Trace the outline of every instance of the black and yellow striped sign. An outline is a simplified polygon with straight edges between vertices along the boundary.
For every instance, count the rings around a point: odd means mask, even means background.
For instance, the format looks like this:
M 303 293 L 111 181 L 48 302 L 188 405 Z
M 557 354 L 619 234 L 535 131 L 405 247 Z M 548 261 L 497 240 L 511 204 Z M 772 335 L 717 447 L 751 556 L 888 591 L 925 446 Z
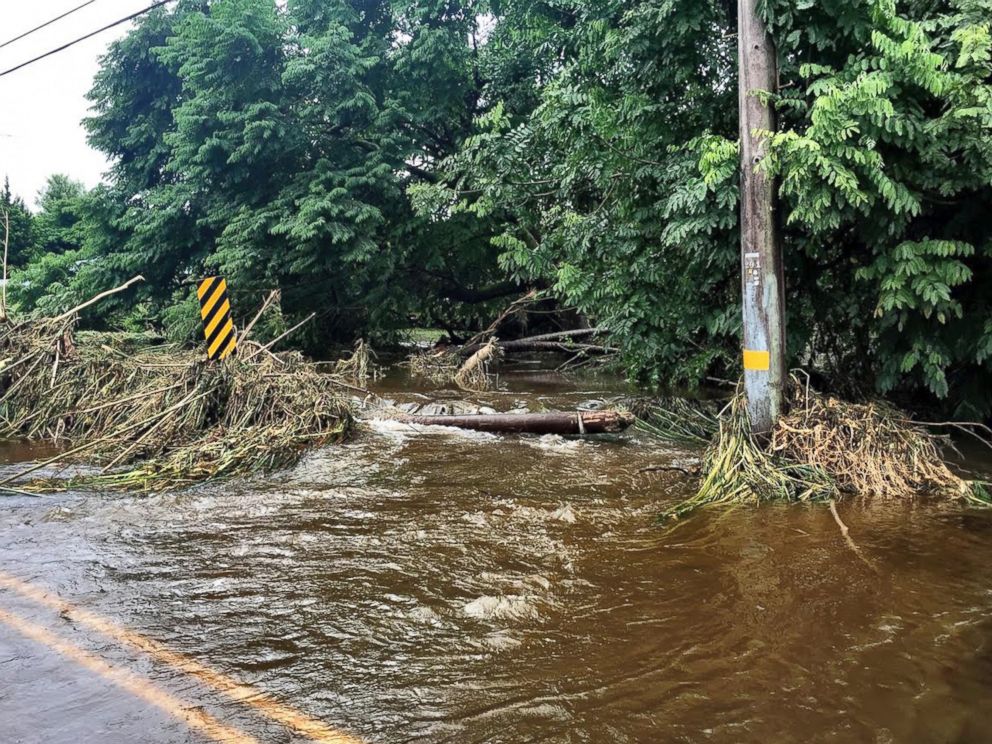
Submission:
M 231 309 L 228 297 L 226 282 L 222 277 L 207 277 L 199 284 L 197 292 L 201 307 L 201 313 L 209 358 L 213 360 L 222 360 L 236 351 L 237 342 L 235 330 L 231 316 Z

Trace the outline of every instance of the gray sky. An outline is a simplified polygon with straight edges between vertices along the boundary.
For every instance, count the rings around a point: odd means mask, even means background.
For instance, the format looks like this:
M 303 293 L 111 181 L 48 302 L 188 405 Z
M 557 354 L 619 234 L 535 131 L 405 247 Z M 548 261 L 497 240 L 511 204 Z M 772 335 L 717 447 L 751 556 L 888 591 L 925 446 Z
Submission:
M 87 114 L 88 103 L 84 97 L 98 68 L 98 58 L 112 41 L 126 33 L 131 24 L 124 24 L 0 79 L 0 179 L 8 175 L 14 192 L 22 196 L 33 210 L 37 192 L 51 173 L 63 173 L 90 186 L 97 184 L 107 167 L 106 159 L 87 145 L 81 121 Z M 50 26 L 0 50 L 0 72 L 150 5 L 152 0 L 97 0 L 93 4 Z M 0 44 L 80 4 L 85 0 L 36 0 L 32 2 L 0 0 Z

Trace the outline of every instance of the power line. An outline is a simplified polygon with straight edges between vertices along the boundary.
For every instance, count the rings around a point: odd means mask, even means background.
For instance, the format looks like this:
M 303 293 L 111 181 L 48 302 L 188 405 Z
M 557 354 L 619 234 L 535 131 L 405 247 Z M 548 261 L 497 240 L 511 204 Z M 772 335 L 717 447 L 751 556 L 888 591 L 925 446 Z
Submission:
M 157 8 L 165 5 L 174 0 L 159 0 L 159 1 L 126 17 L 122 18 L 94 31 L 27 61 L 16 66 L 0 72 L 0 77 L 3 77 L 64 50 L 103 32 L 134 19 Z
M 81 9 L 94 3 L 97 0 L 88 0 L 81 4 L 50 20 L 0 44 L 1 49 L 40 30 L 76 12 Z

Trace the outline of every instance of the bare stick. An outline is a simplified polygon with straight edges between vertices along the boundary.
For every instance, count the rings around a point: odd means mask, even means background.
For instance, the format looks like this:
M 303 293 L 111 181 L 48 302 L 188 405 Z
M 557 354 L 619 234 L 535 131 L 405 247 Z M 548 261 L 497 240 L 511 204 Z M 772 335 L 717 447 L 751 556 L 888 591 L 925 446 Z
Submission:
M 906 422 L 911 425 L 915 424 L 934 427 L 953 427 L 973 437 L 987 447 L 992 448 L 992 429 L 982 423 L 974 422 L 951 422 L 953 421 L 939 422 L 917 421 L 907 419 Z M 989 436 L 983 436 L 972 429 L 971 427 L 986 431 Z
M 487 329 L 475 335 L 475 336 L 463 345 L 468 348 L 478 343 L 487 336 L 495 332 L 505 319 L 508 317 L 520 307 L 536 300 L 538 294 L 537 290 L 532 290 L 511 303 L 490 325 Z
M 849 535 L 849 529 L 841 519 L 837 510 L 835 499 L 830 499 L 829 504 L 829 508 L 832 515 L 841 532 L 841 534 L 848 546 L 857 556 L 861 561 L 874 571 L 878 571 L 875 567 L 862 553 L 859 547 Z
M 829 502 L 829 509 L 835 521 L 839 527 L 842 535 L 850 544 L 851 539 L 849 536 L 849 529 L 839 516 L 836 506 L 835 500 L 831 499 Z
M 16 388 L 27 380 L 36 367 L 42 362 L 44 358 L 41 353 L 38 353 L 34 362 L 28 369 L 26 373 L 13 382 L 7 389 L 0 398 L 0 403 L 1 403 L 8 399 Z M 30 356 L 24 358 L 29 360 Z
M 566 330 L 548 333 L 528 337 L 518 340 L 539 341 L 544 341 L 557 340 L 569 338 L 573 339 L 584 336 L 591 336 L 605 334 L 608 330 L 603 327 L 596 327 L 592 328 L 587 328 Z
M 94 304 L 107 297 L 120 292 L 128 288 L 133 284 L 140 281 L 144 281 L 144 277 L 140 275 L 134 277 L 118 287 L 100 293 L 94 297 L 87 301 L 54 318 L 53 322 L 64 320 L 69 318 L 80 311 Z
M 169 418 L 163 416 L 152 426 L 115 457 L 103 468 L 102 472 L 106 473 L 115 465 L 123 460 L 129 453 L 133 451 Z M 177 410 L 195 398 L 195 390 L 170 408 L 170 410 Z
M 680 472 L 689 476 L 695 476 L 699 474 L 698 469 L 694 471 L 678 466 L 672 465 L 670 466 L 654 466 L 641 468 L 637 471 L 638 473 L 661 472 Z
M 0 322 L 7 322 L 6 301 L 7 275 L 7 269 L 9 242 L 9 213 L 5 209 L 3 213 L 4 221 L 4 246 L 2 272 L 2 285 L 0 285 L 0 291 L 3 291 L 0 295 Z
M 18 489 L 2 486 L 0 486 L 0 491 L 8 493 L 20 495 L 29 497 L 34 498 L 40 498 L 40 494 L 32 493 Z
M 241 341 L 243 342 L 247 340 L 252 329 L 268 307 L 276 300 L 280 298 L 281 292 L 278 288 L 271 291 L 254 317 L 241 333 Z
M 310 321 L 316 316 L 316 312 L 312 312 L 309 316 L 292 327 L 264 346 L 263 346 L 246 358 L 246 361 L 249 361 L 262 352 L 267 351 L 278 342 L 291 334 Z
M 593 336 L 605 334 L 607 329 L 597 327 L 586 329 L 575 329 L 542 334 L 514 339 L 513 342 L 521 343 L 561 341 L 565 339 L 574 339 L 586 336 Z M 460 347 L 459 351 L 464 355 L 472 354 L 485 343 L 470 340 Z M 478 334 L 476 338 L 490 332 L 485 330 L 482 334 Z
M 265 348 L 264 353 L 275 362 L 281 365 L 285 365 L 285 361 L 281 359 L 270 351 Z M 249 341 L 242 344 L 246 348 L 250 345 L 256 348 L 259 353 L 263 353 L 262 344 L 256 341 Z
M 117 405 L 120 405 L 125 403 L 150 397 L 154 395 L 166 392 L 186 384 L 185 380 L 169 386 L 137 394 L 125 398 L 111 401 L 95 406 L 73 412 L 71 415 L 80 415 L 93 412 Z
M 56 341 L 55 348 L 55 358 L 52 370 L 50 385 L 50 389 L 54 388 L 56 380 L 59 365 L 60 357 L 60 350 L 59 343 L 60 342 Z

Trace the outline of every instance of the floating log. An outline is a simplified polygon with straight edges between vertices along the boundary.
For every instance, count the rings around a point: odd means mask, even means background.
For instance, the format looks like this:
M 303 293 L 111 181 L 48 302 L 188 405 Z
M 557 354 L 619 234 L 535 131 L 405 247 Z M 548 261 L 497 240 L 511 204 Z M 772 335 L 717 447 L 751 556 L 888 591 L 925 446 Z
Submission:
M 397 421 L 414 424 L 448 426 L 494 433 L 522 433 L 572 435 L 614 433 L 623 431 L 634 423 L 635 417 L 627 411 L 579 411 L 520 414 L 426 415 L 412 415 L 406 414 L 390 417 Z

